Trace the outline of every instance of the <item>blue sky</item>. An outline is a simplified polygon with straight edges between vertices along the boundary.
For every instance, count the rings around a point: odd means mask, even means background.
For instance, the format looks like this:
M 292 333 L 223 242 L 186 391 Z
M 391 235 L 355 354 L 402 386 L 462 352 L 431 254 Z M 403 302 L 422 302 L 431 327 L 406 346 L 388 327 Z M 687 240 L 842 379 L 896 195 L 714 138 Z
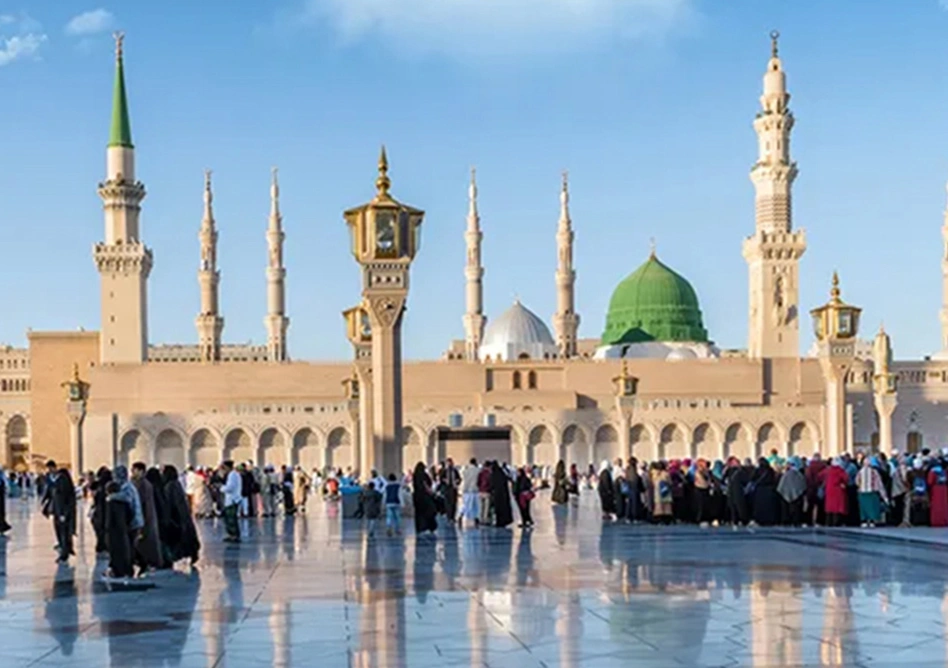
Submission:
M 90 250 L 104 232 L 96 185 L 103 175 L 113 71 L 111 29 L 126 30 L 126 69 L 139 174 L 149 192 L 143 208 L 143 235 L 156 256 L 149 287 L 151 342 L 194 342 L 199 297 L 196 276 L 204 167 L 213 168 L 226 342 L 263 341 L 269 169 L 279 165 L 286 230 L 291 355 L 297 359 L 349 357 L 340 311 L 358 302 L 359 274 L 350 253 L 340 211 L 371 198 L 379 143 L 388 144 L 394 195 L 427 211 L 422 251 L 415 263 L 404 338 L 408 358 L 435 357 L 462 334 L 464 237 L 468 168 L 478 166 L 488 316 L 497 316 L 516 296 L 548 321 L 554 309 L 555 234 L 560 170 L 570 169 L 582 337 L 599 337 L 612 288 L 645 259 L 653 236 L 661 258 L 695 284 L 712 338 L 726 348 L 746 345 L 747 275 L 740 241 L 753 230 L 753 190 L 746 174 L 757 152 L 752 124 L 772 28 L 778 28 L 796 116 L 792 153 L 801 168 L 795 191 L 795 225 L 807 229 L 809 248 L 801 264 L 801 303 L 806 310 L 825 301 L 833 268 L 842 276 L 844 298 L 864 308 L 864 332 L 871 333 L 884 319 L 899 358 L 921 356 L 939 348 L 941 232 L 948 169 L 948 11 L 936 0 L 739 1 L 685 0 L 176 0 L 100 5 L 70 0 L 0 4 L 0 247 L 4 251 L 0 340 L 23 346 L 26 330 L 98 328 L 98 280 Z

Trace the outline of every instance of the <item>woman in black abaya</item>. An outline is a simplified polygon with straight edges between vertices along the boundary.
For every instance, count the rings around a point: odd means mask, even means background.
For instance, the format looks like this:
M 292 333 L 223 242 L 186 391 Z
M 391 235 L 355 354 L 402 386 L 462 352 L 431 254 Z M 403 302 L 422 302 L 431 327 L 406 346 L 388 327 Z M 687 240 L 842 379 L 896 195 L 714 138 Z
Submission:
M 434 533 L 437 528 L 437 510 L 432 488 L 432 479 L 428 474 L 424 464 L 420 462 L 415 467 L 412 479 L 412 496 L 415 513 L 414 517 L 416 533 L 420 536 L 426 532 Z
M 190 511 L 184 490 L 181 485 L 177 468 L 171 465 L 165 465 L 162 472 L 162 482 L 165 500 L 167 505 L 171 532 L 169 536 L 171 562 L 189 557 L 191 565 L 197 562 L 201 545 Z
M 92 486 L 93 500 L 91 515 L 91 521 L 96 537 L 95 549 L 97 554 L 108 552 L 106 536 L 107 494 L 106 488 L 112 480 L 112 473 L 107 467 L 103 466 L 97 472 Z
M 109 567 L 106 575 L 113 578 L 130 578 L 133 574 L 132 549 L 130 524 L 133 516 L 133 503 L 127 492 L 123 492 L 122 487 L 119 483 L 112 481 L 105 486 L 104 529 L 106 546 L 109 556 Z
M 753 480 L 753 493 L 752 514 L 754 522 L 761 526 L 774 526 L 780 521 L 780 513 L 779 498 L 776 491 L 777 485 L 777 478 L 776 473 L 766 458 L 760 458 Z
M 513 517 L 510 498 L 510 480 L 505 471 L 494 461 L 491 468 L 491 498 L 495 516 L 495 526 L 503 528 L 508 526 L 513 523 Z

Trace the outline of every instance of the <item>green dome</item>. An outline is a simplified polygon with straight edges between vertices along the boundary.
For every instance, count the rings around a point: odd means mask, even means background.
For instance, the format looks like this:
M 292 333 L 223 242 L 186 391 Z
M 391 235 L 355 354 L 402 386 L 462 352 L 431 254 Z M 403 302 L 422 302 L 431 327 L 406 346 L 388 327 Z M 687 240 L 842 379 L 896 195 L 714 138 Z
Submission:
M 658 260 L 653 252 L 646 262 L 617 286 L 611 299 L 601 344 L 606 345 L 652 341 L 667 342 L 708 342 L 707 330 L 703 326 L 702 317 L 696 293 L 688 281 Z

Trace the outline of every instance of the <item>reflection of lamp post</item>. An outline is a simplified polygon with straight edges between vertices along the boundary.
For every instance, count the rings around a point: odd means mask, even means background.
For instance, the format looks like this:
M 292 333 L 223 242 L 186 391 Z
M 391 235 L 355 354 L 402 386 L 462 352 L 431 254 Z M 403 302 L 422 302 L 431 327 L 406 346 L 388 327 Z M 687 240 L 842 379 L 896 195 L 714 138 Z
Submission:
M 401 324 L 409 287 L 409 269 L 420 245 L 420 232 L 424 211 L 397 202 L 389 192 L 388 161 L 383 147 L 379 161 L 379 175 L 376 181 L 377 194 L 369 203 L 346 211 L 344 217 L 351 233 L 353 255 L 363 270 L 362 306 L 368 315 L 368 325 L 371 335 L 372 399 L 372 443 L 362 460 L 363 474 L 374 468 L 386 473 L 401 472 L 402 425 L 402 403 Z
M 828 455 L 833 456 L 839 455 L 847 449 L 845 410 L 845 380 L 855 358 L 855 345 L 861 309 L 846 304 L 840 299 L 839 277 L 834 271 L 830 299 L 826 304 L 811 311 L 818 348 L 818 355 L 826 386 L 826 400 L 824 420 L 824 441 Z
M 372 468 L 373 434 L 372 387 L 372 342 L 371 325 L 367 310 L 360 305 L 343 312 L 347 327 L 347 336 L 354 349 L 354 363 L 353 376 L 343 381 L 351 413 L 355 413 L 357 456 L 357 468 L 364 476 L 368 476 Z
M 892 416 L 897 404 L 897 374 L 891 372 L 892 352 L 890 338 L 881 326 L 876 336 L 873 347 L 874 372 L 873 379 L 873 392 L 874 406 L 878 415 L 879 440 L 878 445 L 879 451 L 888 453 L 892 452 Z
M 627 462 L 632 456 L 630 434 L 632 415 L 634 409 L 635 397 L 637 393 L 638 379 L 631 375 L 628 370 L 627 362 L 623 360 L 619 376 L 613 378 L 616 410 L 619 418 L 619 441 L 623 459 Z
M 67 389 L 67 414 L 70 424 L 70 466 L 77 481 L 82 472 L 82 425 L 86 412 L 86 404 L 88 396 L 89 384 L 80 379 L 78 363 L 74 362 L 72 377 L 60 385 Z

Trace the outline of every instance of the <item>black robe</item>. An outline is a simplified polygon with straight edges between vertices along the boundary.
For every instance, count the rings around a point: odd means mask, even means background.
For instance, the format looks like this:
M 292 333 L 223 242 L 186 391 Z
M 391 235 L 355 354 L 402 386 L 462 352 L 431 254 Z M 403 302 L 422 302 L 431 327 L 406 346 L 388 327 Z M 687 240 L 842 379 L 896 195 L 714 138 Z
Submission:
M 127 502 L 114 498 L 105 502 L 104 517 L 105 540 L 109 556 L 109 566 L 112 576 L 118 578 L 125 578 L 133 576 L 132 549 L 129 526 L 133 511 Z
M 192 564 L 197 561 L 201 545 L 188 505 L 186 496 L 179 480 L 175 479 L 165 482 L 164 492 L 169 514 L 169 519 L 172 532 L 169 536 L 169 551 L 173 562 L 183 558 L 189 558 Z
M 426 531 L 435 531 L 437 527 L 437 509 L 433 495 L 430 490 L 431 480 L 427 473 L 416 472 L 413 476 L 412 485 L 412 496 L 414 508 L 414 518 L 416 533 L 420 534 Z
M 598 474 L 598 492 L 601 504 L 601 509 L 603 514 L 615 514 L 617 510 L 615 492 L 611 473 L 607 467 Z
M 7 532 L 12 528 L 6 520 L 6 499 L 8 491 L 7 486 L 2 477 L 0 479 L 0 535 L 1 535 Z
M 142 477 L 131 481 L 139 494 L 143 514 L 144 524 L 141 530 L 141 535 L 135 546 L 138 557 L 138 563 L 145 568 L 162 568 L 163 562 L 159 532 L 159 527 L 154 489 L 150 482 Z
M 750 479 L 744 467 L 738 466 L 727 469 L 724 479 L 727 486 L 727 499 L 728 515 L 731 522 L 736 523 L 746 524 L 749 518 L 748 504 L 745 494 L 745 488 Z
M 91 521 L 96 537 L 96 553 L 107 552 L 106 526 L 107 506 L 107 496 L 106 487 L 112 479 L 112 474 L 108 469 L 103 468 L 98 471 L 97 476 L 90 487 L 93 494 L 93 502 L 91 514 Z
M 495 515 L 495 526 L 500 527 L 506 527 L 513 523 L 513 515 L 510 500 L 510 480 L 505 471 L 496 465 L 492 468 L 491 475 L 491 498 Z
M 780 499 L 776 493 L 777 480 L 775 471 L 769 466 L 760 466 L 757 470 L 754 479 L 753 519 L 759 526 L 772 526 L 778 524 L 781 516 L 780 507 Z

